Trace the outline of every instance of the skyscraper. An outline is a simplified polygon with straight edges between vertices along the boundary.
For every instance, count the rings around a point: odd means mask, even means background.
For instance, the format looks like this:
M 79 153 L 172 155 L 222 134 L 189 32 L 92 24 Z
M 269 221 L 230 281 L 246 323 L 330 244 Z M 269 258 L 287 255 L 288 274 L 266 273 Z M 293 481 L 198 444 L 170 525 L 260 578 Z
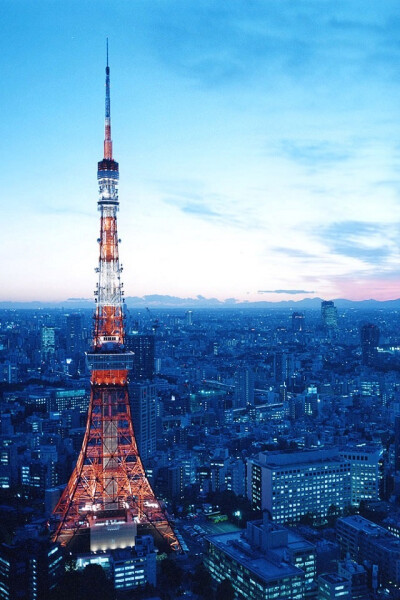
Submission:
M 305 398 L 305 412 L 306 414 L 314 417 L 318 416 L 319 408 L 319 401 L 317 387 L 314 385 L 310 385 L 307 390 Z
M 300 332 L 304 331 L 304 324 L 305 320 L 304 315 L 303 313 L 295 312 L 293 312 L 292 317 L 292 331 L 296 333 L 296 332 Z
M 336 329 L 338 325 L 337 314 L 337 309 L 335 306 L 333 301 L 321 301 L 321 315 L 323 326 L 328 329 Z
M 374 324 L 370 323 L 366 323 L 361 327 L 360 332 L 360 337 L 362 353 L 362 361 L 363 365 L 368 366 L 373 366 L 376 361 L 377 352 L 377 348 L 379 344 L 380 332 L 379 328 Z
M 154 335 L 136 334 L 128 334 L 125 339 L 125 348 L 133 353 L 133 366 L 131 378 L 134 381 L 150 380 L 154 377 L 155 343 L 155 339 Z
M 156 453 L 156 428 L 157 390 L 154 384 L 143 382 L 134 382 L 129 385 L 132 420 L 139 453 L 144 463 Z
M 400 415 L 396 415 L 395 418 L 395 440 L 394 438 L 395 455 L 394 459 L 395 461 L 395 471 L 400 474 Z
M 47 360 L 55 354 L 55 329 L 52 327 L 43 326 L 41 330 L 41 351 L 43 360 Z
M 248 405 L 254 405 L 254 373 L 250 368 L 246 367 L 240 367 L 235 374 L 235 385 L 234 404 L 234 408 L 240 408 L 245 407 Z
M 293 361 L 292 356 L 287 356 L 289 355 L 284 352 L 279 351 L 274 353 L 274 378 L 276 383 L 280 384 L 286 382 L 292 373 L 293 369 Z
M 74 313 L 67 316 L 66 323 L 66 348 L 67 354 L 70 358 L 75 356 L 83 351 L 83 338 L 82 315 L 78 313 Z

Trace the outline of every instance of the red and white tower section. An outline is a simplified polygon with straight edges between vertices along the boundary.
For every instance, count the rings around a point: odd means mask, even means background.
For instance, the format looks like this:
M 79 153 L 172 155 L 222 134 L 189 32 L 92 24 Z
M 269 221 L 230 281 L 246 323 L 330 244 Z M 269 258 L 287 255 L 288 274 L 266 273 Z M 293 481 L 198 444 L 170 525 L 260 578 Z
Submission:
M 136 527 L 145 527 L 165 541 L 172 550 L 180 550 L 180 546 L 162 506 L 156 497 L 146 476 L 138 451 L 131 419 L 128 389 L 128 375 L 133 363 L 133 354 L 124 350 L 124 327 L 123 296 L 119 258 L 117 223 L 119 166 L 113 158 L 111 134 L 110 105 L 110 72 L 107 52 L 104 157 L 98 164 L 99 201 L 100 223 L 98 281 L 95 296 L 96 305 L 93 347 L 87 355 L 87 360 L 91 373 L 91 393 L 86 430 L 81 450 L 74 470 L 53 514 L 53 539 L 64 545 L 69 544 L 79 534 L 90 533 L 91 550 L 133 545 Z

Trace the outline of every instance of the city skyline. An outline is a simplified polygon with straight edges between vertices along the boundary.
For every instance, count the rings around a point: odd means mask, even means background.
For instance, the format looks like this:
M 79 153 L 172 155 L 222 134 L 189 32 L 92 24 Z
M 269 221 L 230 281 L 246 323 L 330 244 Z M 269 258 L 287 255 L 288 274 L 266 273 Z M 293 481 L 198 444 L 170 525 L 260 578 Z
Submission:
M 33 7 L 29 2 L 4 3 L 3 76 L 8 85 L 1 101 L 8 152 L 4 159 L 4 244 L 7 251 L 1 301 L 60 300 L 73 296 L 91 298 L 95 283 L 97 220 L 96 164 L 102 154 L 102 91 L 99 85 L 104 67 L 105 39 L 110 38 L 114 154 L 121 167 L 121 254 L 126 292 L 128 296 L 163 295 L 258 301 L 312 297 L 386 300 L 399 297 L 398 200 L 400 180 L 396 171 L 400 134 L 398 123 L 399 86 L 395 79 L 400 49 L 396 40 L 400 24 L 400 10 L 393 1 L 378 8 L 373 3 L 341 2 L 334 4 L 311 2 L 236 3 L 224 6 L 202 1 L 194 7 L 181 2 L 123 3 L 69 3 L 68 8 L 44 0 Z M 93 289 L 87 284 L 93 272 Z

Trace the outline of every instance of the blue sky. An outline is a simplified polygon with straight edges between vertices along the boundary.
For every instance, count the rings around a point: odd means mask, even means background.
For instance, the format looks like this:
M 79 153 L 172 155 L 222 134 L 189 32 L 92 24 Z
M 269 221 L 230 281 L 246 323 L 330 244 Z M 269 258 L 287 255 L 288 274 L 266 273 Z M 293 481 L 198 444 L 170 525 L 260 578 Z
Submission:
M 119 226 L 126 295 L 160 294 L 258 300 L 299 299 L 306 296 L 389 299 L 400 297 L 399 243 L 400 215 L 400 6 L 399 2 L 307 0 L 217 1 L 150 0 L 73 2 L 5 0 L 2 4 L 1 70 L 3 79 L 0 107 L 3 118 L 2 242 L 4 255 L 1 300 L 60 300 L 70 297 L 91 297 L 94 288 L 98 230 L 96 163 L 102 157 L 105 38 L 110 38 L 112 135 L 121 173 Z

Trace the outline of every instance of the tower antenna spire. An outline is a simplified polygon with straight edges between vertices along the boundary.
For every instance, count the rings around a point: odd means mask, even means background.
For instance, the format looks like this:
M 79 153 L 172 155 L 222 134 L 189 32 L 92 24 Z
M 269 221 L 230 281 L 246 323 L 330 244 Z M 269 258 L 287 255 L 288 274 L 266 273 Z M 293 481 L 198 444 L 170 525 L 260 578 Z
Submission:
M 106 48 L 106 86 L 105 109 L 105 128 L 104 151 L 104 159 L 112 160 L 113 158 L 111 134 L 111 128 L 110 105 L 110 77 L 109 58 L 108 39 L 107 37 Z

